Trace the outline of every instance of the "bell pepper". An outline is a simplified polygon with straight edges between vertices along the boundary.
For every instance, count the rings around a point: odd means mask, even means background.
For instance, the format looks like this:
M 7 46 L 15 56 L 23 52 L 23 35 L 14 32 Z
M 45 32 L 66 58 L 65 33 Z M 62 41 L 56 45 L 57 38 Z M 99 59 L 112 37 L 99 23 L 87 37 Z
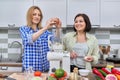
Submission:
M 108 74 L 110 74 L 112 73 L 105 68 L 102 68 L 103 71 Z
M 95 67 L 94 69 L 93 67 L 92 72 L 98 76 L 103 80 L 105 80 L 105 78 Z
M 118 74 L 113 74 L 118 78 L 116 79 L 120 80 L 120 75 Z
M 112 68 L 111 72 L 114 74 L 119 74 L 120 76 L 120 71 L 114 68 Z

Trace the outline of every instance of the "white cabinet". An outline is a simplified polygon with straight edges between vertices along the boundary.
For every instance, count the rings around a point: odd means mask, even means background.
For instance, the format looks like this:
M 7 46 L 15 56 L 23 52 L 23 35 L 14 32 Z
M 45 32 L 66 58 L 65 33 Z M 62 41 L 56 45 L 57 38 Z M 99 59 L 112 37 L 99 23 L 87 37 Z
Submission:
M 101 18 L 100 23 L 101 21 L 101 27 L 114 27 L 112 28 L 116 27 L 120 27 L 120 0 L 101 0 Z
M 26 23 L 26 14 L 29 7 L 33 5 L 33 0 L 0 0 L 0 27 L 18 27 L 22 25 L 25 25 Z
M 65 27 L 66 27 L 66 0 L 34 0 L 34 5 L 35 5 L 39 6 L 42 11 L 43 15 L 43 22 L 42 20 L 43 24 L 42 23 L 43 27 L 46 23 L 46 22 L 49 18 L 56 17 L 60 18 L 62 22 L 62 26 Z
M 100 22 L 99 16 L 100 18 L 100 10 L 99 12 L 100 7 L 99 0 L 67 0 L 68 2 L 67 10 L 68 8 L 67 15 L 67 24 L 69 25 L 73 25 L 74 21 L 74 17 L 79 13 L 84 13 L 88 15 L 90 19 L 91 23 L 93 27 L 99 27 L 100 23 L 99 20 Z

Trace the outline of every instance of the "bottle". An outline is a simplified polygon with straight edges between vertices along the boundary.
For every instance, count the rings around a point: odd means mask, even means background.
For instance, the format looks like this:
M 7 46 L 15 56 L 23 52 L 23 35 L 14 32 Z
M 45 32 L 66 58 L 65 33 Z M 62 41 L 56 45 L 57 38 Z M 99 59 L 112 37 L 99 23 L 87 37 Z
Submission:
M 74 75 L 74 80 L 78 80 L 78 68 L 75 67 L 73 71 Z

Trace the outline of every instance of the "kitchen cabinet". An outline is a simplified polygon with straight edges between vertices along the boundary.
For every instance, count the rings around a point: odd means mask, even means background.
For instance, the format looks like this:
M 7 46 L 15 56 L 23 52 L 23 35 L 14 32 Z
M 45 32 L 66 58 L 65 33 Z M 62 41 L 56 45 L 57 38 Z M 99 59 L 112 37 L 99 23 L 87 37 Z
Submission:
M 35 5 L 39 6 L 42 11 L 43 15 L 43 22 L 42 20 L 43 24 L 42 23 L 43 27 L 46 23 L 46 22 L 49 18 L 56 17 L 60 18 L 60 19 L 62 22 L 62 27 L 66 27 L 66 0 L 34 0 L 34 5 Z
M 120 29 L 120 0 L 101 0 L 101 11 L 100 15 L 101 13 L 101 17 L 100 21 L 101 27 L 105 27 L 112 28 L 119 27 Z
M 29 7 L 33 5 L 33 0 L 0 0 L 0 27 L 18 27 L 22 25 L 25 25 L 26 23 L 26 14 Z
M 79 13 L 84 13 L 88 15 L 90 19 L 91 23 L 93 27 L 99 27 L 100 25 L 100 17 L 99 19 L 100 15 L 100 11 L 98 10 L 100 10 L 100 6 L 99 2 L 101 1 L 98 0 L 66 0 L 68 1 L 67 4 L 67 10 L 68 8 L 67 13 L 67 24 L 69 25 L 73 25 L 74 21 L 74 17 Z

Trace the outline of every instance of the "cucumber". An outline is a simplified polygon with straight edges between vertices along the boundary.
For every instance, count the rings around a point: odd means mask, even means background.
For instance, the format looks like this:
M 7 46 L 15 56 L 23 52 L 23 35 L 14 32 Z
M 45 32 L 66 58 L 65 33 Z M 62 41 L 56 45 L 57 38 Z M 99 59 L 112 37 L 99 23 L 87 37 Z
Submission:
M 97 70 L 105 77 L 107 76 L 107 72 L 106 74 L 103 70 L 99 69 Z

